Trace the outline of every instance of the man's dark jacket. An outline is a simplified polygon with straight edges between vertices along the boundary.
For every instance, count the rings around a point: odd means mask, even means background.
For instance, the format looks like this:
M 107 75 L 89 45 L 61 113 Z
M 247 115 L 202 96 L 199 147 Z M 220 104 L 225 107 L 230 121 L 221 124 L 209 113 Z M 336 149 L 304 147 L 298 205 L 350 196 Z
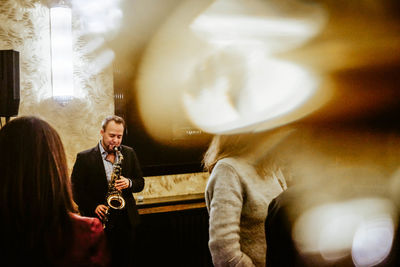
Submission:
M 97 217 L 95 210 L 100 203 L 106 205 L 106 197 L 108 189 L 108 183 L 100 150 L 98 144 L 94 147 L 82 152 L 78 153 L 72 172 L 71 178 L 74 200 L 78 206 L 81 215 L 91 217 Z M 133 149 L 127 146 L 121 146 L 122 148 L 121 152 L 124 158 L 122 162 L 122 171 L 121 175 L 132 180 L 132 187 L 121 191 L 126 203 L 126 207 L 131 225 L 136 226 L 139 221 L 139 216 L 134 198 L 132 194 L 134 192 L 140 192 L 144 187 L 144 180 L 137 157 Z

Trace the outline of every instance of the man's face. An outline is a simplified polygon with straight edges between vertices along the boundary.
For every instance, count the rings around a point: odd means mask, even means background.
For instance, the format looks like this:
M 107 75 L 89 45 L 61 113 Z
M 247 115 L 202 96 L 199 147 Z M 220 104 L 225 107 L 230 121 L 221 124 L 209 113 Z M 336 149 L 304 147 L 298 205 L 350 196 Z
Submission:
M 123 124 L 118 124 L 113 121 L 110 121 L 107 125 L 105 131 L 102 128 L 100 132 L 102 136 L 102 145 L 104 149 L 108 152 L 111 152 L 115 146 L 120 146 L 122 140 L 124 129 Z

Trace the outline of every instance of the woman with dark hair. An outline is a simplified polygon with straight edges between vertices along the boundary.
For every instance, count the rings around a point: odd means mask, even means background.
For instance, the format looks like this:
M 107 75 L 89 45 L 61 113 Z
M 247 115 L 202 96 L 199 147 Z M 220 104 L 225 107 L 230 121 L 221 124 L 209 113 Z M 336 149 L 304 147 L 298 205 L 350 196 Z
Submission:
M 74 213 L 74 208 L 71 193 L 71 186 L 69 180 L 65 152 L 59 135 L 47 122 L 35 117 L 20 117 L 9 122 L 0 131 L 0 185 L 0 235 L 2 239 L 0 247 L 1 261 L 9 262 L 16 266 L 23 264 L 34 266 L 109 266 L 109 258 L 104 234 L 101 222 L 95 218 L 82 217 Z

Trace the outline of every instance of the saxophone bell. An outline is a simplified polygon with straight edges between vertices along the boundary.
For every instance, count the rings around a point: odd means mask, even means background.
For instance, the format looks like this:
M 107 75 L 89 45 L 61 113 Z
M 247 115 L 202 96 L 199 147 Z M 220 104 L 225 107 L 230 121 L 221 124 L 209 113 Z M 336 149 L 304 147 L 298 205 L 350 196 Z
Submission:
M 108 206 L 114 209 L 123 209 L 125 206 L 125 201 L 123 197 L 119 194 L 112 194 L 107 198 L 107 202 Z

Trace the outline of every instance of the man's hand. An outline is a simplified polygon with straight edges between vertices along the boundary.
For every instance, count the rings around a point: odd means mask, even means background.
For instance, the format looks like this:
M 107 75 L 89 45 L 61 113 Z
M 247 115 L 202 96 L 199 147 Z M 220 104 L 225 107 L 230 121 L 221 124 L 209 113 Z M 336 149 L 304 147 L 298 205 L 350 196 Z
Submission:
M 120 176 L 120 179 L 115 180 L 115 188 L 120 191 L 123 189 L 124 189 L 128 188 L 130 183 L 128 179 L 122 176 Z
M 104 220 L 106 214 L 108 209 L 108 207 L 104 205 L 101 204 L 96 207 L 95 212 L 100 219 L 103 220 Z

